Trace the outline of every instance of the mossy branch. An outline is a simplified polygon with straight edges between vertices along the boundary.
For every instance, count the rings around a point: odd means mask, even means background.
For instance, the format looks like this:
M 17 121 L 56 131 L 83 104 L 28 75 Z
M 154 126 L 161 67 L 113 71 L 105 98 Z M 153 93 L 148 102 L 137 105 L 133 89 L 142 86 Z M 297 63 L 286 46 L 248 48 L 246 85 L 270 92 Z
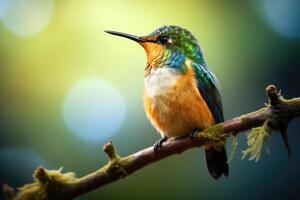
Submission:
M 287 127 L 291 120 L 300 116 L 300 98 L 296 98 L 287 100 L 283 98 L 274 85 L 269 85 L 266 90 L 270 102 L 263 108 L 257 111 L 237 117 L 216 125 L 210 127 L 202 131 L 198 132 L 196 136 L 197 140 L 193 140 L 189 137 L 174 140 L 170 140 L 163 144 L 159 152 L 155 153 L 152 146 L 125 157 L 120 157 L 111 141 L 103 146 L 103 150 L 107 155 L 109 159 L 108 163 L 100 169 L 81 178 L 77 178 L 73 172 L 66 173 L 62 173 L 62 169 L 56 170 L 47 170 L 42 167 L 38 167 L 33 174 L 34 182 L 20 188 L 16 195 L 12 188 L 5 184 L 0 183 L 0 189 L 7 200 L 68 200 L 72 199 L 108 184 L 121 179 L 150 164 L 170 156 L 181 153 L 189 149 L 209 144 L 217 144 L 224 145 L 226 140 L 230 136 L 235 136 L 239 133 L 246 130 L 253 129 L 247 138 L 248 148 L 244 152 L 244 156 L 250 156 L 250 159 L 259 159 L 262 147 L 266 142 L 269 136 L 273 130 L 280 132 L 290 157 L 291 153 L 291 149 L 288 142 L 287 131 Z M 236 148 L 237 142 L 235 139 L 234 147 Z

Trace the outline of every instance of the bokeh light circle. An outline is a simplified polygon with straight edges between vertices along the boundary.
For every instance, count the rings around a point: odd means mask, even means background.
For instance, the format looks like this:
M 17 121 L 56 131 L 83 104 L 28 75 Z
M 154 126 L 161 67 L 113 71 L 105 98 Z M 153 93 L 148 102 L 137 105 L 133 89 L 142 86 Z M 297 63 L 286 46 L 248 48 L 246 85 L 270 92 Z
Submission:
M 45 167 L 50 167 L 49 165 L 40 155 L 33 151 L 29 149 L 17 147 L 13 148 L 14 147 L 8 147 L 0 150 L 0 176 L 2 180 L 14 186 L 19 186 L 32 181 L 32 174 L 36 167 L 41 166 L 41 165 Z
M 19 36 L 25 37 L 33 35 L 40 32 L 45 28 L 49 21 L 52 15 L 54 7 L 54 3 L 53 0 L 0 0 L 0 18 L 5 27 L 13 33 Z
M 265 17 L 268 22 L 272 27 L 273 29 L 282 34 L 291 37 L 300 37 L 300 11 L 299 13 L 300 5 L 300 1 L 296 0 L 264 0 L 263 3 L 263 8 Z
M 63 113 L 64 119 L 68 127 L 71 129 L 72 133 L 89 142 L 97 142 L 105 140 L 112 136 L 114 134 L 118 132 L 124 121 L 126 108 L 124 99 L 123 98 L 117 89 L 108 82 L 104 80 L 95 78 L 80 81 L 73 86 L 67 94 L 63 106 Z

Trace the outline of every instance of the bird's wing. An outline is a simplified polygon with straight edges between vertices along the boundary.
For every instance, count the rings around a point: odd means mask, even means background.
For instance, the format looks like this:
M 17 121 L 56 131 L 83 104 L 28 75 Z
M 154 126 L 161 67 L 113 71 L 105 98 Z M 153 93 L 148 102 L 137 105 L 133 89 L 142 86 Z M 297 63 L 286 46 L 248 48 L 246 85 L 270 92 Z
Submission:
M 221 97 L 219 90 L 218 82 L 215 76 L 208 68 L 205 64 L 192 63 L 193 67 L 195 71 L 198 89 L 201 94 L 209 107 L 215 119 L 216 123 L 219 123 L 224 121 L 223 110 L 222 104 Z

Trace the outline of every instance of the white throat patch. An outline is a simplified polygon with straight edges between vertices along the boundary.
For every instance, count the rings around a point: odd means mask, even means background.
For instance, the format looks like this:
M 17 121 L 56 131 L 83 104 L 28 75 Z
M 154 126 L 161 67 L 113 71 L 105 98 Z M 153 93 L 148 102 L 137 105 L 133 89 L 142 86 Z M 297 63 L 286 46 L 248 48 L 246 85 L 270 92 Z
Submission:
M 174 69 L 167 67 L 160 67 L 162 68 L 152 69 L 149 75 L 144 78 L 146 94 L 150 97 L 154 97 L 158 95 L 162 94 L 169 90 L 171 87 L 175 85 L 178 79 L 181 75 Z

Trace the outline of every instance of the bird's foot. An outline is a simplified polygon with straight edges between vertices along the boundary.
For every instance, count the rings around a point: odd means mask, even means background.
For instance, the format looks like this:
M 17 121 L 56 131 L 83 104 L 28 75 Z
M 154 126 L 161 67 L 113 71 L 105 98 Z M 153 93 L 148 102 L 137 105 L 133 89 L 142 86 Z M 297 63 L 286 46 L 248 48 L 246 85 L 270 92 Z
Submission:
M 154 151 L 156 154 L 159 150 L 160 149 L 161 149 L 163 143 L 167 141 L 168 138 L 165 136 L 161 138 L 153 145 L 154 147 Z
M 190 138 L 194 141 L 197 141 L 198 139 L 197 135 L 198 136 L 199 129 L 194 129 L 194 131 L 190 134 Z

